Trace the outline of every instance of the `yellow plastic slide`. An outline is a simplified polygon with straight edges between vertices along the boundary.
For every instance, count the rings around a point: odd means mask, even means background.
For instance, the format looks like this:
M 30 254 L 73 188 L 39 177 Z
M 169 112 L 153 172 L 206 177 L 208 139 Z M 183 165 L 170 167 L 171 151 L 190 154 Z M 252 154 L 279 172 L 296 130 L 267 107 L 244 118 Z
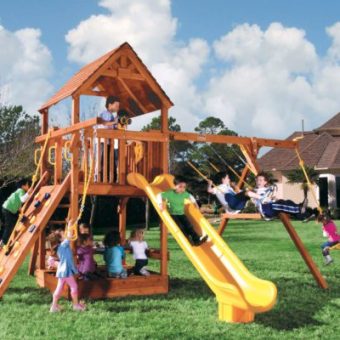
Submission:
M 148 183 L 146 179 L 140 174 L 131 172 L 128 176 L 128 183 L 141 189 L 145 192 L 164 223 L 177 242 L 208 285 L 215 294 L 219 305 L 219 319 L 224 321 L 233 322 L 253 322 L 255 313 L 267 312 L 273 307 L 276 301 L 277 291 L 276 286 L 271 282 L 260 279 L 251 274 L 244 265 L 200 212 L 190 201 L 186 202 L 186 215 L 199 234 L 207 234 L 209 238 L 207 242 L 198 247 L 193 247 L 181 231 L 170 215 L 167 211 L 161 211 L 157 203 L 156 196 L 159 193 L 173 188 L 173 176 L 165 174 L 156 177 L 152 183 Z

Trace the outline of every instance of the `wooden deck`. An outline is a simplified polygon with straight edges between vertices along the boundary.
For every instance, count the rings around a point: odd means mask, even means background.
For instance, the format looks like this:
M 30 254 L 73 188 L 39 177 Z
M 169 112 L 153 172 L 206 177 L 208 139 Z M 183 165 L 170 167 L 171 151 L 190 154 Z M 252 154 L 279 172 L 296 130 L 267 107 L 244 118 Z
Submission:
M 130 276 L 126 279 L 108 278 L 104 277 L 105 273 L 106 272 L 100 272 L 103 274 L 103 278 L 99 278 L 98 280 L 87 281 L 83 280 L 78 280 L 78 289 L 80 298 L 100 299 L 131 296 L 144 295 L 165 294 L 169 292 L 168 276 L 161 275 L 157 273 L 153 273 L 149 276 Z M 36 279 L 39 286 L 48 289 L 53 293 L 57 284 L 57 279 L 54 271 L 37 269 L 35 273 Z M 68 287 L 65 287 L 63 291 L 63 297 L 70 299 Z

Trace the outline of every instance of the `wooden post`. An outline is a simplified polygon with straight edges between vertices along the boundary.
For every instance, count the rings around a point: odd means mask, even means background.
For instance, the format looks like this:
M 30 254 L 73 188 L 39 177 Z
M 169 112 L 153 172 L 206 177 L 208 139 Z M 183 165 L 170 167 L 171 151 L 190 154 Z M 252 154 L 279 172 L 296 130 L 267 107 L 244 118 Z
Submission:
M 47 109 L 43 111 L 41 115 L 41 135 L 44 135 L 48 133 L 48 120 L 49 118 L 48 109 Z M 43 174 L 47 169 L 47 159 L 46 154 L 42 160 L 40 172 L 40 178 Z
M 218 228 L 217 233 L 220 235 L 222 235 L 227 226 L 229 219 L 226 218 L 222 218 L 220 222 L 220 224 Z
M 124 246 L 126 243 L 126 217 L 127 205 L 129 198 L 127 197 L 123 197 L 125 198 L 121 198 L 119 204 L 119 231 L 122 245 Z
M 284 225 L 286 229 L 294 243 L 308 267 L 310 271 L 314 277 L 316 281 L 321 288 L 326 289 L 328 288 L 328 285 L 326 281 L 323 277 L 307 250 L 304 246 L 301 240 L 296 231 L 292 225 L 290 220 L 287 214 L 283 213 L 279 213 L 279 217 Z
M 125 147 L 126 143 L 124 139 L 119 139 L 118 160 L 118 181 L 120 185 L 124 185 L 126 182 L 126 155 L 125 153 L 126 149 Z
M 168 173 L 169 153 L 169 141 L 162 143 L 162 162 L 161 166 L 163 171 L 163 173 Z M 168 136 L 169 129 L 168 128 L 168 110 L 167 108 L 163 106 L 161 110 L 161 131 L 162 133 L 167 135 Z
M 36 264 L 39 250 L 39 241 L 38 239 L 35 243 L 33 248 L 32 249 L 29 265 L 28 270 L 28 275 L 29 275 L 33 276 L 36 268 Z
M 60 184 L 60 183 L 62 179 L 62 139 L 60 138 L 55 144 L 55 163 L 56 163 L 54 167 L 54 183 L 55 185 Z
M 167 229 L 164 223 L 162 222 L 161 221 L 161 226 L 160 247 L 161 255 L 160 272 L 162 276 L 167 276 L 168 274 L 167 261 L 168 263 L 168 234 Z
M 72 97 L 72 111 L 71 124 L 73 125 L 77 123 L 79 123 L 80 119 L 79 121 L 80 103 L 80 99 L 79 95 Z
M 46 257 L 45 240 L 46 242 L 45 235 L 45 231 L 43 230 L 40 235 L 38 240 L 39 244 L 39 249 L 38 254 L 39 252 L 38 267 L 40 269 L 45 269 L 46 260 L 45 255 Z
M 71 144 L 72 161 L 71 162 L 71 185 L 70 208 L 70 220 L 74 222 L 77 219 L 79 211 L 79 205 L 78 207 L 79 197 L 79 148 L 78 144 L 79 142 L 79 132 L 75 132 Z M 72 98 L 72 124 L 75 124 L 79 122 L 79 96 L 77 96 Z
M 249 168 L 246 166 L 245 166 L 242 172 L 239 180 L 236 187 L 237 187 L 237 189 L 241 190 L 243 187 L 247 176 L 249 172 Z
M 168 250 L 168 231 L 164 223 L 161 221 L 161 238 L 160 242 L 161 252 L 161 258 L 160 271 L 162 276 L 168 276 L 168 271 L 167 264 L 168 260 L 167 256 Z M 161 143 L 162 152 L 161 153 L 161 166 L 163 173 L 168 173 L 169 159 L 169 141 Z M 168 120 L 168 109 L 163 105 L 161 109 L 161 132 L 169 137 Z

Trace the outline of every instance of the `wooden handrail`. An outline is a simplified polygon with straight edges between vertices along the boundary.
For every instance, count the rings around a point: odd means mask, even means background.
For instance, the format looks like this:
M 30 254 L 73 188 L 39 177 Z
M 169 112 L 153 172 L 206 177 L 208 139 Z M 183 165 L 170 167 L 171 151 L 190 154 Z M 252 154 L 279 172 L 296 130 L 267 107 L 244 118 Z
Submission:
M 97 117 L 81 122 L 77 123 L 69 127 L 64 128 L 56 130 L 52 132 L 51 133 L 50 140 L 60 137 L 76 132 L 82 129 L 86 129 L 102 123 L 102 119 L 101 119 Z M 47 134 L 46 134 L 36 137 L 35 141 L 36 143 L 40 143 L 44 142 L 47 136 Z

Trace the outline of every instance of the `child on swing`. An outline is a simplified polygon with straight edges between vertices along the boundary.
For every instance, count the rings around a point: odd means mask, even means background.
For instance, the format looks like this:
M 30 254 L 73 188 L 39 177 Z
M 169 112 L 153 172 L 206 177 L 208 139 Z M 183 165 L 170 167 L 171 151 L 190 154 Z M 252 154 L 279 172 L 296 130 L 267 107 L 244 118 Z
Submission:
M 189 200 L 198 207 L 195 199 L 190 193 L 186 191 L 186 181 L 182 178 L 177 175 L 174 179 L 175 188 L 158 194 L 157 199 L 161 211 L 165 210 L 167 206 L 171 216 L 175 222 L 189 241 L 194 246 L 199 246 L 207 240 L 208 236 L 199 236 L 196 232 L 191 224 L 187 218 L 185 214 L 185 200 L 188 199 Z
M 207 189 L 208 193 L 215 195 L 225 210 L 226 213 L 232 214 L 236 214 L 240 212 L 245 206 L 247 202 L 253 193 L 249 191 L 241 191 L 237 193 L 231 184 L 230 175 L 226 172 L 221 172 L 216 175 L 218 181 L 220 184 L 214 188 L 212 180 L 208 180 L 208 187 Z
M 328 241 L 322 244 L 321 247 L 325 262 L 325 265 L 328 265 L 333 262 L 333 260 L 329 252 L 330 248 L 334 246 L 340 242 L 340 236 L 338 233 L 337 228 L 335 224 L 328 213 L 323 213 L 318 216 L 317 221 L 321 223 L 322 223 L 322 227 L 323 235 L 328 238 Z
M 281 212 L 289 214 L 295 217 L 300 220 L 309 220 L 311 216 L 315 215 L 315 216 L 319 215 L 317 209 L 307 208 L 307 199 L 302 202 L 301 204 L 297 204 L 290 200 L 285 200 L 281 199 L 277 200 L 274 200 L 273 195 L 273 188 L 269 184 L 269 178 L 267 174 L 261 171 L 256 177 L 256 187 L 254 191 L 251 195 L 253 201 L 256 207 L 262 216 L 266 219 L 271 219 L 277 216 Z

